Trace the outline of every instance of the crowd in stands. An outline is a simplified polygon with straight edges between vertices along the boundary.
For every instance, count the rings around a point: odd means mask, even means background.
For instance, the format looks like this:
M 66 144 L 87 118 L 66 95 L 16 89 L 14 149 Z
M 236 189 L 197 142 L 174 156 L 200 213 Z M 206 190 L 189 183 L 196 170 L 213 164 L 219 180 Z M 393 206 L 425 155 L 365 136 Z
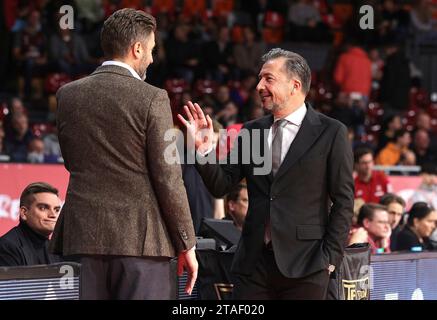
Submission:
M 355 197 L 367 205 L 357 211 L 356 224 L 351 232 L 351 241 L 367 239 L 376 249 L 397 250 L 393 243 L 402 243 L 400 234 L 415 235 L 420 243 L 432 235 L 421 223 L 432 224 L 437 200 L 436 164 L 437 160 L 437 89 L 425 85 L 427 66 L 417 64 L 417 52 L 421 44 L 437 45 L 437 0 L 396 1 L 392 0 L 355 1 L 305 0 L 100 0 L 93 1 L 74 0 L 3 0 L 0 9 L 0 32 L 2 39 L 0 54 L 0 161 L 40 163 L 54 163 L 63 161 L 56 134 L 55 118 L 57 89 L 64 84 L 89 74 L 104 61 L 99 44 L 99 32 L 105 18 L 121 7 L 132 7 L 150 12 L 157 18 L 156 47 L 153 64 L 149 68 L 146 81 L 167 90 L 175 116 L 188 100 L 197 101 L 213 119 L 217 128 L 241 127 L 241 123 L 265 115 L 256 88 L 262 53 L 273 47 L 298 48 L 305 44 L 317 50 L 323 46 L 329 52 L 322 68 L 313 70 L 311 89 L 307 99 L 317 110 L 341 121 L 348 126 L 350 139 L 355 153 Z M 384 173 L 374 170 L 374 164 L 386 166 L 420 166 L 423 182 L 414 196 L 415 205 L 405 215 L 406 205 L 397 200 L 383 201 L 392 190 Z M 363 3 L 372 5 L 375 17 L 375 29 L 360 30 L 359 9 Z M 68 4 L 74 9 L 74 29 L 59 28 L 60 6 Z M 214 216 L 214 204 L 208 205 L 208 213 L 199 203 L 201 216 Z M 201 183 L 193 182 L 196 186 L 193 199 L 203 192 Z M 395 212 L 390 206 L 396 202 L 402 209 Z M 185 167 L 187 176 L 196 172 Z M 237 198 L 228 203 L 228 211 Z M 210 195 L 203 198 L 210 202 Z M 190 184 L 186 181 L 188 194 Z

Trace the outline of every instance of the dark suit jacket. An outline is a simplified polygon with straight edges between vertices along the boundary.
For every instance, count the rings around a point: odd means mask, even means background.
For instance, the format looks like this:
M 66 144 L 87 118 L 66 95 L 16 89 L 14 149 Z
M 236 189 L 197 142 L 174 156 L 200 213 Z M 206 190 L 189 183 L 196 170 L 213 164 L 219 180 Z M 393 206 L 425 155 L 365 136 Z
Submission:
M 412 247 L 421 247 L 423 251 L 424 250 L 432 250 L 433 248 L 428 238 L 424 238 L 422 243 L 421 243 L 418 237 L 411 228 L 407 225 L 405 225 L 401 231 L 397 234 L 395 250 L 398 251 L 402 251 L 406 250 L 410 251 Z
M 329 264 L 340 265 L 351 222 L 353 211 L 354 184 L 352 176 L 353 157 L 345 126 L 339 122 L 316 112 L 307 103 L 307 112 L 300 129 L 274 179 L 269 175 L 254 175 L 253 169 L 258 166 L 252 157 L 248 164 L 241 163 L 241 133 L 235 151 L 239 155 L 239 164 L 214 164 L 196 165 L 207 186 L 214 196 L 221 197 L 225 194 L 243 178 L 247 180 L 249 199 L 249 208 L 242 234 L 233 264 L 233 271 L 240 274 L 251 274 L 263 249 L 265 224 L 269 216 L 271 221 L 272 243 L 277 264 L 283 275 L 292 278 L 299 278 L 327 268 Z M 250 141 L 252 146 L 266 140 L 269 129 L 273 121 L 273 115 L 268 116 L 246 123 L 243 127 L 250 132 L 260 128 L 264 132 L 257 141 Z
M 49 253 L 48 246 L 48 239 L 36 233 L 24 222 L 20 222 L 20 224 L 12 229 L 0 238 L 0 266 L 28 266 L 54 263 L 62 261 L 61 257 Z
M 100 67 L 91 75 L 63 86 L 57 93 L 57 122 L 59 141 L 66 168 L 71 173 L 66 199 L 55 229 L 53 240 L 53 250 L 68 255 L 81 254 L 139 256 L 174 256 L 176 252 L 191 248 L 196 242 L 185 189 L 183 184 L 180 165 L 165 163 L 164 153 L 169 143 L 164 140 L 164 133 L 173 127 L 169 101 L 167 93 L 133 77 L 127 69 L 117 66 L 109 65 Z

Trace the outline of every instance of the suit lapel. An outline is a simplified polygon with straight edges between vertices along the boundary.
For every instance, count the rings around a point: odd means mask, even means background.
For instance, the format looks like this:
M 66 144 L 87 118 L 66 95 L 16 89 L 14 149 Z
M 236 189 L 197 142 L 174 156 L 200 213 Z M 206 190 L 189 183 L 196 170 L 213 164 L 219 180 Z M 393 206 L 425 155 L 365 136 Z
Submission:
M 277 173 L 274 178 L 275 180 L 278 179 L 293 166 L 296 162 L 300 158 L 306 153 L 323 131 L 324 127 L 321 122 L 318 115 L 310 105 L 311 104 L 306 103 L 307 108 L 307 112 L 304 118 L 300 128 L 284 159 L 284 160 L 279 168 Z

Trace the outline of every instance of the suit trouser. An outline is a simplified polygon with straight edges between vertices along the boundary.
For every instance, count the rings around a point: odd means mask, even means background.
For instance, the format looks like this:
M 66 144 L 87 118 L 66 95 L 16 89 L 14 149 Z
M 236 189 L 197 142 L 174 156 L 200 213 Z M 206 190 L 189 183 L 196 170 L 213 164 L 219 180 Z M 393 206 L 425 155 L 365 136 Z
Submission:
M 329 274 L 328 270 L 322 270 L 302 278 L 288 278 L 282 275 L 277 266 L 272 249 L 265 247 L 261 257 L 257 264 L 253 272 L 250 276 L 236 275 L 234 282 L 233 298 L 239 300 L 325 300 L 329 281 Z
M 87 300 L 99 300 L 118 299 L 122 300 L 171 299 L 176 299 L 176 270 L 172 266 L 169 258 L 163 257 L 136 257 L 114 256 L 104 256 L 95 255 L 91 256 L 81 256 L 80 259 L 81 266 L 80 299 Z

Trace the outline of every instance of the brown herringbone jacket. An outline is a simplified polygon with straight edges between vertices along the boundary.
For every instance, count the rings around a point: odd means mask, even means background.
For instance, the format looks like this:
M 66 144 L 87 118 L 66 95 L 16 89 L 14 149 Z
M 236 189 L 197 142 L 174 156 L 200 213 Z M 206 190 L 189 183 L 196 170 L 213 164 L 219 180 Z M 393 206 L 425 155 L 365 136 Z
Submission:
M 133 77 L 127 69 L 112 65 L 100 67 L 89 76 L 63 86 L 57 93 L 57 127 L 62 154 L 70 177 L 66 200 L 57 223 L 51 243 L 52 251 L 66 255 L 83 254 L 139 256 L 172 256 L 181 251 L 191 248 L 196 242 L 188 203 L 179 165 L 165 163 L 164 152 L 170 142 L 164 141 L 164 133 L 173 126 L 168 96 L 166 92 Z

